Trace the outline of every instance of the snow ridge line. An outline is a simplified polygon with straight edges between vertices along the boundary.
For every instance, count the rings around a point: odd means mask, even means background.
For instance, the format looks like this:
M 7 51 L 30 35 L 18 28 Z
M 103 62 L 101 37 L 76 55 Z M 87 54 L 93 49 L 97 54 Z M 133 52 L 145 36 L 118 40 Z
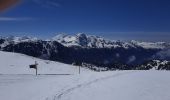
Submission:
M 131 73 L 135 72 L 134 71 L 132 72 L 128 72 L 120 73 L 105 77 L 99 78 L 89 82 L 84 82 L 86 83 L 79 84 L 75 86 L 65 90 L 60 93 L 55 95 L 53 99 L 54 100 L 61 100 L 61 98 L 65 95 L 66 95 L 71 92 L 75 90 L 80 88 L 85 87 L 94 83 L 105 80 L 116 77 L 124 75 Z

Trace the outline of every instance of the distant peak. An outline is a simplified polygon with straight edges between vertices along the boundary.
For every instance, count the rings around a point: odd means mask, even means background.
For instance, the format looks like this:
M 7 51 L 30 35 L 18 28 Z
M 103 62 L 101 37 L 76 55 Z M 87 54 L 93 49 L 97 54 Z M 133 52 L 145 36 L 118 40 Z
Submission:
M 57 36 L 53 37 L 52 41 L 53 40 L 56 41 L 64 45 L 65 46 L 69 47 L 72 46 L 76 46 L 88 48 L 113 48 L 111 47 L 115 48 L 120 47 L 128 49 L 126 48 L 132 48 L 141 47 L 147 49 L 163 49 L 167 47 L 170 47 L 170 43 L 169 46 L 167 43 L 163 42 L 143 42 L 135 40 L 131 40 L 130 42 L 125 42 L 118 40 L 111 40 L 103 38 L 99 36 L 93 35 L 88 35 L 84 33 L 78 33 L 74 35 L 69 35 L 65 34 L 61 33 L 63 34 L 58 34 Z
M 35 37 L 25 36 L 20 37 L 16 36 L 9 36 L 3 39 L 6 39 L 8 41 L 13 41 L 14 43 L 23 42 L 35 41 L 39 40 Z
M 76 36 L 81 37 L 86 37 L 86 34 L 84 33 L 77 33 Z

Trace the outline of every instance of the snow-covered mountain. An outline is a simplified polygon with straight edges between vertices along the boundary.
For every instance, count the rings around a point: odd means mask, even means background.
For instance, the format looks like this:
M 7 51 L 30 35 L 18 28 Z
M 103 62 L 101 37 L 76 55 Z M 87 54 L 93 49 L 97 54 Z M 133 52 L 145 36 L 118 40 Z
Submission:
M 73 46 L 77 46 L 85 48 L 109 48 L 114 47 L 114 48 L 118 47 L 122 47 L 126 48 L 134 46 L 132 45 L 131 44 L 119 41 L 111 40 L 113 41 L 105 39 L 101 37 L 93 35 L 88 35 L 81 33 L 77 33 L 79 34 L 73 35 L 60 34 L 52 38 L 53 41 L 56 41 L 64 45 L 65 46 L 69 47 Z
M 39 39 L 35 37 L 24 36 L 20 37 L 16 36 L 10 36 L 8 37 L 7 37 L 2 38 L 8 41 L 16 43 L 25 42 L 37 41 Z
M 147 49 L 161 49 L 170 48 L 170 43 L 160 42 L 141 42 L 133 40 L 129 42 L 127 42 L 112 40 L 105 39 L 101 37 L 93 35 L 88 35 L 81 33 L 77 33 L 79 34 L 73 35 L 60 34 L 52 38 L 53 41 L 56 41 L 64 45 L 65 46 L 69 47 L 76 46 L 86 48 L 113 48 L 122 47 L 128 49 L 128 48 L 132 48 L 141 47 Z
M 24 42 L 34 42 L 38 41 L 38 38 L 34 37 L 25 36 L 21 37 L 15 36 L 10 36 L 8 37 L 0 37 L 0 47 L 4 47 L 11 44 L 11 43 L 16 44 Z
M 65 63 L 69 64 L 76 63 L 85 63 L 94 65 L 107 67 L 110 69 L 126 69 L 125 67 L 121 68 L 116 65 L 121 65 L 126 66 L 126 64 L 140 64 L 149 60 L 157 59 L 160 60 L 170 60 L 170 45 L 169 43 L 161 42 L 144 42 L 134 41 L 127 42 L 111 40 L 107 40 L 101 37 L 84 34 L 80 33 L 74 36 L 61 34 L 56 36 L 51 40 L 41 40 L 36 38 L 28 37 L 14 37 L 0 38 L 0 50 L 3 51 L 13 52 L 20 53 L 39 58 L 62 62 Z
M 136 67 L 136 69 L 141 70 L 170 70 L 170 61 L 162 60 L 150 60 L 152 61 L 148 61 L 143 64 L 140 65 Z
M 134 48 L 141 47 L 145 49 L 163 49 L 170 48 L 170 43 L 162 42 L 143 42 L 134 40 L 127 42 L 122 41 L 118 40 L 112 40 L 106 39 L 102 37 L 93 35 L 87 35 L 83 33 L 79 33 L 75 35 L 59 34 L 55 36 L 51 39 L 48 39 L 48 41 L 56 41 L 67 47 L 74 47 L 91 48 L 123 48 L 127 49 L 130 48 Z M 35 42 L 39 40 L 41 40 L 34 37 L 30 37 L 26 36 L 20 37 L 12 36 L 8 36 L 10 37 L 0 37 L 0 46 L 4 47 L 5 46 L 11 43 L 18 44 L 16 43 L 27 42 Z M 3 42 L 4 41 L 3 45 L 1 42 Z

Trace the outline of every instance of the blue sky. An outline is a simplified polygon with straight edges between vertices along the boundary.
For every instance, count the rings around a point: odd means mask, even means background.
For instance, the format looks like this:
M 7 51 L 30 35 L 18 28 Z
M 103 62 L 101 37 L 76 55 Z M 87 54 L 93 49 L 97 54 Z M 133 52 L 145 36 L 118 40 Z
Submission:
M 0 13 L 0 35 L 4 36 L 7 35 L 24 35 L 37 36 L 43 38 L 48 38 L 53 36 L 58 33 L 62 33 L 75 34 L 80 32 L 102 36 L 112 39 L 129 40 L 133 39 L 137 40 L 154 41 L 169 41 L 170 35 L 170 0 L 23 0 L 20 4 L 14 6 L 9 9 L 4 11 Z

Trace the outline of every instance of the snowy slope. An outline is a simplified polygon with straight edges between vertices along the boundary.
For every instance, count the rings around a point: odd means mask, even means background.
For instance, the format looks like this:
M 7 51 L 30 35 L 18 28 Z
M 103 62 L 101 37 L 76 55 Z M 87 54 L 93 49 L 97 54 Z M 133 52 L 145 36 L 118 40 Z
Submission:
M 73 66 L 57 62 L 55 62 L 47 60 L 43 60 L 36 58 L 24 55 L 25 54 L 21 54 L 6 52 L 0 51 L 0 74 L 34 74 L 35 72 L 35 70 L 33 69 L 31 69 L 30 70 L 29 65 L 34 64 L 36 60 L 39 65 L 38 66 L 38 74 L 73 74 L 77 72 L 77 67 L 75 66 Z
M 92 82 L 88 84 L 82 84 L 81 86 L 77 86 L 77 87 L 69 91 L 65 92 L 64 91 L 62 95 L 56 95 L 59 97 L 54 100 L 169 100 L 170 98 L 170 94 L 169 96 L 170 90 L 170 86 L 169 88 L 170 81 L 170 77 L 169 79 L 170 72 L 166 72 L 162 71 L 163 72 L 153 71 L 139 71 L 137 72 L 116 74 L 110 77 L 103 78 Z
M 170 83 L 170 79 L 169 77 L 170 73 L 167 71 L 115 71 L 113 72 L 104 72 L 96 73 L 94 72 L 84 73 L 80 75 L 69 75 L 63 76 L 65 75 L 55 76 L 56 75 L 50 76 L 40 75 L 36 77 L 37 76 L 29 75 L 0 75 L 0 99 L 3 100 L 115 100 L 169 100 L 170 98 L 170 89 L 169 85 Z
M 169 88 L 170 80 L 170 72 L 166 71 L 118 71 L 96 72 L 90 71 L 82 68 L 80 76 L 78 73 L 78 68 L 74 66 L 64 64 L 56 62 L 47 61 L 31 57 L 24 55 L 14 53 L 2 52 L 1 50 L 0 55 L 0 100 L 115 100 L 170 100 L 170 86 Z M 36 76 L 33 69 L 29 69 L 27 65 L 34 63 L 36 60 L 39 64 L 39 72 L 41 75 Z M 45 74 L 63 74 L 70 74 L 72 75 L 42 75 Z

